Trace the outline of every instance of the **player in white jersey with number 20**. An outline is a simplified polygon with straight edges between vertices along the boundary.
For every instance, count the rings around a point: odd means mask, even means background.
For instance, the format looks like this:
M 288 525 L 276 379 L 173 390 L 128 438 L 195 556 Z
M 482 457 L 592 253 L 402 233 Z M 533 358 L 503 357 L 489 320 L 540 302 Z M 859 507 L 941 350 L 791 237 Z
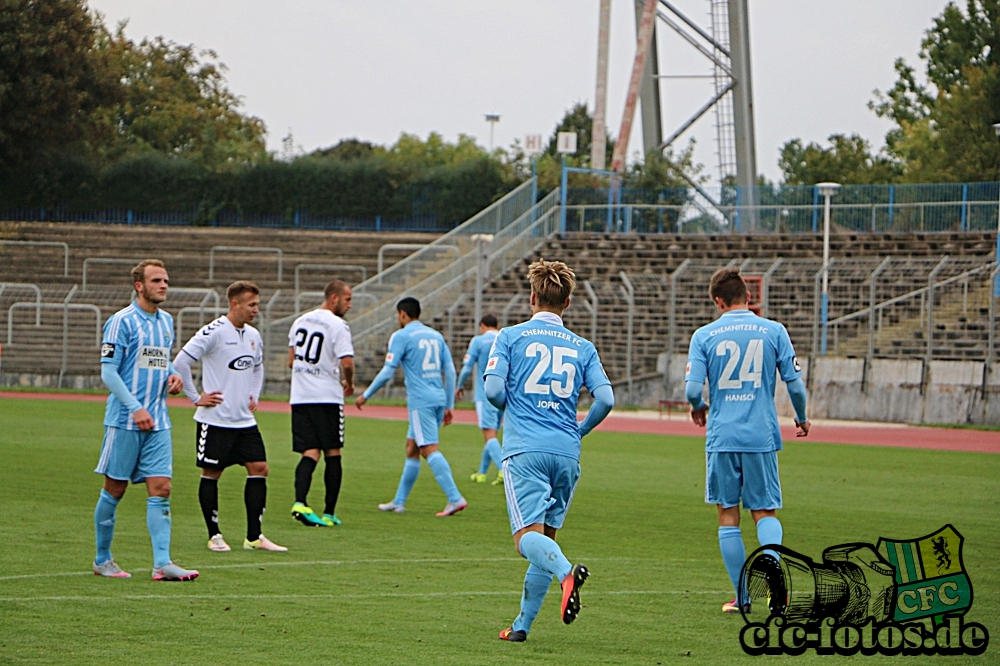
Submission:
M 199 491 L 199 500 L 209 535 L 208 549 L 218 552 L 230 551 L 218 526 L 218 481 L 226 467 L 242 464 L 247 472 L 244 496 L 247 519 L 247 532 L 243 546 L 245 550 L 287 551 L 261 534 L 261 525 L 266 502 L 268 468 L 264 444 L 254 416 L 264 380 L 264 350 L 260 333 L 251 325 L 259 310 L 259 289 L 253 282 L 237 281 L 227 288 L 228 313 L 204 327 L 186 343 L 173 362 L 184 381 L 184 393 L 198 408 L 195 413 L 196 429 L 196 464 L 202 470 Z M 192 364 L 201 360 L 203 393 L 199 394 L 193 380 Z
M 575 620 L 580 610 L 579 590 L 590 573 L 583 564 L 571 565 L 554 538 L 562 527 L 580 475 L 581 439 L 600 423 L 614 407 L 614 395 L 594 345 L 566 328 L 561 317 L 575 285 L 575 274 L 563 262 L 538 260 L 529 269 L 531 320 L 502 330 L 497 336 L 485 368 L 485 391 L 487 399 L 498 409 L 505 409 L 505 429 L 503 437 L 503 468 L 507 507 L 516 550 L 531 563 L 525 575 L 520 613 L 510 627 L 500 632 L 500 639 L 518 642 L 525 641 L 554 577 L 562 587 L 561 618 L 567 625 Z M 585 386 L 595 400 L 584 421 L 577 423 L 577 408 L 580 391 Z
M 344 444 L 344 398 L 354 393 L 354 354 L 350 329 L 342 318 L 352 307 L 352 290 L 345 282 L 334 279 L 325 286 L 323 306 L 299 316 L 293 323 L 289 332 L 288 364 L 292 371 L 290 396 L 293 450 L 302 455 L 295 472 L 295 502 L 291 511 L 293 517 L 308 526 L 332 526 L 342 524 L 335 512 L 342 481 L 341 449 Z M 323 514 L 319 515 L 308 505 L 307 498 L 313 475 L 321 453 L 325 456 L 325 506 Z

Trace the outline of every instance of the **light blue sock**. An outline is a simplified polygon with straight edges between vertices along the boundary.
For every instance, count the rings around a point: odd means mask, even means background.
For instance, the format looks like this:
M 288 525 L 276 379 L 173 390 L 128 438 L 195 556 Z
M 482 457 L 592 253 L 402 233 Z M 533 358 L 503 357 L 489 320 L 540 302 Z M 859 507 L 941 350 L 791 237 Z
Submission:
M 761 546 L 772 544 L 781 545 L 783 534 L 782 526 L 779 520 L 775 517 L 768 516 L 759 520 L 756 525 L 758 539 Z M 774 551 L 768 550 L 767 553 L 777 557 L 779 555 Z
M 515 631 L 520 630 L 529 633 L 533 623 L 539 612 L 552 581 L 552 575 L 531 563 L 525 575 L 521 604 L 519 614 L 510 627 Z
M 530 563 L 553 576 L 560 582 L 572 571 L 572 566 L 561 550 L 558 544 L 552 539 L 538 532 L 528 532 L 520 539 L 520 552 Z
M 481 458 L 481 463 L 478 472 L 480 474 L 486 474 L 492 461 L 492 456 L 490 450 L 490 442 L 495 440 L 489 440 L 485 445 L 482 451 Z
M 718 539 L 723 560 L 734 589 L 735 595 L 740 603 L 745 595 L 741 595 L 738 591 L 740 575 L 746 556 L 740 528 L 731 526 L 727 527 L 719 526 L 718 531 Z
M 489 456 L 491 461 L 499 472 L 502 468 L 502 451 L 500 443 L 497 438 L 492 438 L 486 442 L 485 451 Z
M 440 451 L 435 451 L 426 458 L 427 461 L 432 470 L 439 485 L 444 492 L 447 498 L 449 503 L 455 503 L 462 500 L 462 496 L 457 487 L 454 481 L 451 469 L 446 459 Z
M 420 459 L 407 458 L 404 464 L 404 467 L 393 503 L 397 506 L 403 506 L 405 503 L 418 477 L 420 469 Z
M 147 527 L 151 538 L 153 553 L 153 568 L 161 568 L 170 563 L 171 519 L 169 498 L 152 496 L 147 499 Z
M 102 564 L 113 557 L 110 548 L 113 537 L 116 518 L 116 510 L 119 500 L 102 488 L 95 510 L 94 516 L 96 539 L 96 552 L 95 563 Z

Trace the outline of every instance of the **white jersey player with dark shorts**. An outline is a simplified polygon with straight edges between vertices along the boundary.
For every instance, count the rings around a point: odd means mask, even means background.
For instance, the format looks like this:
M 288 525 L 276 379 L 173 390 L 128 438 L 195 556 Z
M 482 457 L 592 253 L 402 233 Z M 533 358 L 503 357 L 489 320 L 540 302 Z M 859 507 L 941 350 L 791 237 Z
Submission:
M 261 524 L 266 503 L 266 478 L 268 474 L 265 447 L 254 416 L 263 383 L 263 343 L 259 332 L 250 325 L 259 311 L 259 289 L 252 282 L 240 281 L 228 287 L 229 312 L 203 328 L 187 342 L 173 362 L 184 381 L 184 393 L 198 408 L 195 414 L 196 428 L 197 466 L 202 469 L 199 498 L 209 535 L 208 549 L 219 552 L 230 551 L 218 527 L 218 481 L 226 467 L 241 464 L 248 471 L 244 495 L 247 515 L 247 533 L 243 549 L 283 551 L 288 549 L 274 544 L 261 533 Z M 201 360 L 203 393 L 199 395 L 192 377 L 192 364 Z
M 289 331 L 288 365 L 292 370 L 290 402 L 291 406 L 293 450 L 302 455 L 295 473 L 295 490 L 296 500 L 291 512 L 293 517 L 308 526 L 333 526 L 342 524 L 335 512 L 342 481 L 341 449 L 344 444 L 344 398 L 354 392 L 354 351 L 349 327 L 342 317 L 350 310 L 352 303 L 352 289 L 345 283 L 336 279 L 325 285 L 323 306 L 296 318 Z M 320 516 L 308 505 L 307 498 L 313 475 L 321 453 L 326 457 L 324 478 L 326 490 L 324 512 Z

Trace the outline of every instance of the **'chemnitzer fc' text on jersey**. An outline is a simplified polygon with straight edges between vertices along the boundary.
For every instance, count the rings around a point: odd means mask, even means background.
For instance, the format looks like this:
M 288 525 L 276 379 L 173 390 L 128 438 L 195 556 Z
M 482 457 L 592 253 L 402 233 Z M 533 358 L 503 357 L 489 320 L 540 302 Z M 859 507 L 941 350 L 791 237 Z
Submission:
M 392 368 L 403 366 L 408 405 L 410 409 L 447 406 L 442 373 L 447 364 L 453 366 L 449 348 L 440 333 L 418 321 L 413 321 L 394 333 L 389 341 L 385 365 Z
M 261 365 L 263 361 L 263 344 L 259 332 L 248 324 L 238 330 L 225 315 L 204 327 L 184 345 L 182 352 L 202 362 L 202 393 L 221 391 L 223 395 L 223 403 L 213 407 L 198 406 L 194 418 L 198 422 L 221 427 L 234 428 L 251 427 L 257 423 L 249 407 L 254 367 Z
M 711 452 L 764 452 L 782 449 L 782 445 L 774 398 L 777 373 L 785 383 L 800 378 L 802 373 L 787 332 L 782 324 L 758 316 L 747 310 L 736 310 L 725 313 L 712 323 L 698 329 L 691 339 L 685 380 L 701 383 L 707 379 L 709 387 L 709 409 L 706 437 L 706 451 Z
M 291 382 L 290 404 L 344 403 L 344 393 L 341 381 L 340 359 L 354 355 L 350 330 L 345 321 L 327 308 L 319 308 L 297 318 L 289 331 L 289 345 L 294 354 Z
M 128 389 L 149 413 L 154 421 L 153 430 L 169 429 L 171 424 L 166 404 L 167 390 L 166 386 L 169 370 L 174 329 L 171 314 L 159 309 L 155 314 L 147 313 L 133 303 L 110 317 L 104 327 L 101 355 L 101 364 L 112 364 Z M 110 394 L 107 403 L 104 425 L 123 429 L 138 430 L 127 409 L 114 394 Z
M 565 328 L 560 317 L 543 311 L 522 324 L 502 329 L 496 337 L 484 374 L 500 376 L 506 383 L 505 428 L 503 438 L 503 455 L 505 459 L 523 452 L 547 452 L 579 460 L 581 444 L 577 421 L 577 406 L 581 387 L 586 386 L 591 393 L 599 387 L 610 384 L 593 344 Z
M 499 331 L 489 330 L 481 335 L 475 337 L 471 340 L 466 354 L 463 360 L 463 372 L 475 366 L 477 371 L 473 374 L 474 387 L 474 401 L 486 401 L 484 386 L 484 374 L 490 351 Z

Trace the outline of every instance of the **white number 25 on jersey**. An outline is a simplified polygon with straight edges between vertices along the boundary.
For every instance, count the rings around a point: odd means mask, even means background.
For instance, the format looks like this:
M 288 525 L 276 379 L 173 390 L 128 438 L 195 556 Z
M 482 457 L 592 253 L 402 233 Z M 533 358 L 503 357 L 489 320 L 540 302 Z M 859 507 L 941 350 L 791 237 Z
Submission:
M 744 382 L 753 382 L 754 388 L 760 388 L 763 368 L 763 339 L 751 339 L 748 343 L 745 355 L 743 355 L 739 344 L 732 340 L 721 340 L 715 350 L 717 356 L 730 356 L 718 380 L 718 386 L 719 390 L 730 389 L 741 389 Z M 738 378 L 733 378 L 742 355 L 743 359 Z
M 529 358 L 540 357 L 535 367 L 529 376 L 524 386 L 524 392 L 528 394 L 536 394 L 549 395 L 550 390 L 560 398 L 567 398 L 571 396 L 573 391 L 576 371 L 576 366 L 563 360 L 567 358 L 577 358 L 577 350 L 571 348 L 555 346 L 551 350 L 544 344 L 540 342 L 532 342 L 526 349 L 525 355 Z M 566 378 L 564 384 L 554 379 L 545 385 L 539 381 L 548 369 L 551 361 L 552 374 L 565 374 Z

